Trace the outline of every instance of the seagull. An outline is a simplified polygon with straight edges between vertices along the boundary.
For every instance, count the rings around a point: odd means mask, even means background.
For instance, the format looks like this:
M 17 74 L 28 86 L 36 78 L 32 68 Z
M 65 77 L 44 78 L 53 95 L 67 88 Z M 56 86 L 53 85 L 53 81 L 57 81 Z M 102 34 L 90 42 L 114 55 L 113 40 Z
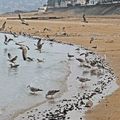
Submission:
M 83 22 L 88 23 L 88 20 L 87 22 L 86 18 L 84 13 L 82 17 L 83 17 Z
M 89 78 L 85 78 L 77 76 L 77 78 L 75 79 L 77 79 L 81 82 L 83 83 L 91 80 Z
M 48 35 L 45 36 L 47 37 L 45 38 L 50 39 L 50 36 Z
M 41 40 L 43 39 L 39 38 L 37 44 L 38 45 L 34 44 L 35 46 L 39 46 L 41 44 Z
M 82 85 L 82 84 L 88 81 L 90 81 L 90 79 L 89 78 L 85 78 L 77 76 L 77 78 L 75 79 L 78 79 L 81 83 L 81 87 Z
M 46 37 L 47 40 L 52 42 L 55 41 L 55 36 L 54 38 L 50 38 L 49 34 L 48 36 L 47 34 Z
M 8 53 L 8 59 L 9 57 L 8 61 L 15 64 L 15 60 L 16 61 L 18 56 L 16 56 L 12 58 L 11 59 L 11 55 L 12 54 Z
M 28 26 L 29 24 L 26 22 L 25 21 L 21 16 L 22 15 L 18 14 L 19 19 L 21 20 L 22 24 L 24 24 Z
M 30 91 L 35 94 L 35 93 L 39 91 L 43 91 L 43 90 L 38 88 L 32 87 L 29 85 L 26 87 L 29 88 Z
M 84 60 L 80 58 L 77 58 L 75 59 L 81 63 L 86 62 Z
M 11 33 L 14 37 L 15 38 L 19 36 L 15 33 L 15 32 L 11 32 Z
M 18 64 L 13 64 L 15 65 L 11 64 L 10 63 L 10 67 L 12 68 L 16 68 L 20 65 Z
M 19 19 L 22 20 L 21 16 L 22 15 L 18 14 Z
M 39 50 L 41 52 L 42 47 L 44 43 L 40 43 L 42 44 L 38 44 L 36 50 Z
M 5 29 L 6 21 L 2 24 L 2 25 L 0 29 L 0 31 L 4 30 Z
M 85 53 L 81 53 L 80 56 L 85 55 Z
M 94 41 L 94 37 L 91 37 L 90 44 Z
M 90 68 L 92 67 L 88 64 L 83 64 L 82 67 L 86 68 Z
M 59 92 L 61 91 L 59 90 L 51 90 L 47 92 L 46 97 L 46 98 L 53 98 L 53 94 L 54 95 Z M 49 96 L 50 96 L 51 97 L 49 97 Z
M 5 37 L 4 44 L 7 45 L 7 39 L 8 39 L 6 35 L 3 36 Z
M 27 47 L 23 46 L 22 46 L 17 49 L 21 49 L 22 50 L 22 54 L 24 62 L 26 59 L 27 61 Z
M 69 52 L 67 55 L 69 59 L 69 60 L 74 57 L 74 55 L 70 55 Z
M 97 45 L 95 46 L 94 46 L 91 48 L 97 49 Z
M 4 44 L 7 45 L 8 45 L 9 42 L 14 40 L 11 38 L 8 39 L 7 35 L 3 35 L 5 36 Z

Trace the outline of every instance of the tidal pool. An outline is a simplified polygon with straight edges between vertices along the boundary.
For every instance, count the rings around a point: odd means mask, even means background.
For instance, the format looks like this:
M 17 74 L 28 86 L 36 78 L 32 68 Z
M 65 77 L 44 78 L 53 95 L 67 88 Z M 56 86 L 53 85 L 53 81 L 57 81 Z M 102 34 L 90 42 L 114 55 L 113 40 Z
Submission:
M 19 120 L 26 119 L 24 120 L 33 119 L 28 117 L 28 113 L 30 115 L 34 113 L 34 118 L 37 119 L 38 111 L 39 109 L 39 119 L 42 120 L 44 117 L 41 115 L 46 115 L 45 111 L 51 111 L 54 113 L 58 108 L 58 104 L 62 106 L 69 104 L 73 104 L 74 109 L 70 111 L 69 110 L 65 116 L 65 119 L 70 118 L 68 119 L 74 120 L 72 119 L 78 120 L 81 118 L 83 119 L 85 112 L 89 109 L 85 105 L 88 101 L 88 99 L 83 99 L 83 95 L 84 96 L 89 96 L 93 93 L 96 93 L 90 99 L 93 103 L 93 107 L 101 100 L 106 96 L 110 94 L 118 88 L 118 85 L 116 84 L 115 77 L 111 70 L 103 59 L 103 58 L 92 52 L 82 47 L 75 45 L 60 43 L 55 41 L 51 41 L 43 39 L 41 42 L 44 43 L 41 52 L 37 50 L 35 45 L 38 40 L 34 38 L 19 36 L 14 38 L 12 34 L 6 34 L 8 38 L 11 38 L 15 41 L 10 41 L 6 46 L 4 43 L 5 37 L 5 33 L 0 33 L 0 59 L 1 57 L 0 64 L 0 120 Z M 30 50 L 27 51 L 27 55 L 34 60 L 32 61 L 24 61 L 22 57 L 22 51 L 18 48 L 19 46 L 15 43 L 20 43 L 29 46 Z M 46 93 L 50 90 L 56 89 L 61 91 L 55 95 L 54 101 L 49 100 L 45 98 Z M 11 64 L 8 60 L 8 52 L 13 56 L 18 56 L 15 63 L 20 65 L 16 68 L 11 68 L 10 65 Z M 32 95 L 27 87 L 29 85 L 38 88 L 44 90 L 36 95 Z M 78 76 L 84 78 L 89 78 L 91 81 L 84 83 L 84 87 L 80 87 L 82 86 L 80 81 L 76 79 Z M 80 58 L 85 62 L 81 63 L 75 59 Z M 72 58 L 68 58 L 68 53 L 75 56 Z M 96 60 L 98 62 L 93 66 L 91 63 Z M 95 69 L 96 73 L 94 75 L 90 72 Z M 37 59 L 43 60 L 43 62 L 38 63 Z M 74 108 L 75 103 L 80 109 Z M 81 100 L 83 100 L 84 105 L 80 104 Z M 32 109 L 32 113 L 28 112 Z M 77 50 L 75 49 L 80 48 Z

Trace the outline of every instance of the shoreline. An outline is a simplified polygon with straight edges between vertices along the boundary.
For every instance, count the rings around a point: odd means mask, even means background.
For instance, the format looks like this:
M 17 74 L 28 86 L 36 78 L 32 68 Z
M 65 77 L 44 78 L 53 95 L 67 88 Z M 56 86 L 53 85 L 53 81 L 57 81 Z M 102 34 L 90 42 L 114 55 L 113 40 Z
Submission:
M 103 102 L 101 103 L 92 110 L 93 111 L 87 112 L 87 118 L 89 118 L 89 120 L 94 120 L 101 119 L 105 120 L 110 117 L 112 119 L 110 120 L 115 120 L 116 118 L 120 118 L 120 114 L 116 115 L 119 111 L 120 103 L 113 102 L 120 98 L 120 92 L 119 94 L 120 89 L 119 89 L 116 91 L 111 95 L 107 97 L 106 98 L 106 100 L 101 101 Z M 119 68 L 119 64 L 120 56 L 119 58 L 120 51 L 119 53 L 118 48 L 120 45 L 117 45 L 116 44 L 117 41 L 117 44 L 120 42 L 115 40 L 114 40 L 115 42 L 114 42 L 110 44 L 111 43 L 106 44 L 107 49 L 103 46 L 101 45 L 106 45 L 101 43 L 97 46 L 101 46 L 96 50 L 92 49 L 92 50 L 97 52 L 97 50 L 99 54 L 99 49 L 101 50 L 102 50 L 106 51 L 101 53 L 103 54 L 106 53 L 107 57 L 107 62 L 108 60 L 110 67 L 111 65 L 113 69 L 118 78 L 117 83 L 120 85 L 119 77 L 120 79 L 119 70 L 120 70 Z M 69 43 L 73 43 L 80 44 L 82 43 L 83 47 L 85 44 L 85 48 L 87 45 L 87 47 L 91 47 L 91 46 L 87 40 L 86 41 L 80 40 L 79 42 L 79 37 L 77 38 L 73 38 L 76 39 L 75 41 L 70 39 L 73 39 L 71 38 L 69 38 L 69 41 L 67 37 L 64 39 L 64 36 L 61 40 Z M 107 110 L 104 110 L 108 113 L 106 115 L 103 109 L 103 107 L 104 109 L 106 105 L 106 101 L 107 100 L 108 104 L 107 102 L 108 107 L 107 105 Z M 115 51 L 110 51 L 112 45 L 113 48 L 114 44 L 116 46 L 118 46 L 111 49 Z M 89 24 L 86 24 L 84 25 L 89 27 Z M 116 39 L 120 39 L 119 35 Z M 97 44 L 101 41 L 97 41 L 96 44 Z M 101 114 L 104 116 L 99 116 L 99 114 Z M 84 23 L 80 23 L 80 25 L 81 27 L 81 24 L 85 24 Z M 114 52 L 118 52 L 115 54 L 114 56 Z M 104 40 L 106 38 L 103 38 L 103 42 Z M 34 32 L 35 32 L 35 30 L 31 31 Z M 111 116 L 109 115 L 114 114 Z M 106 33 L 108 32 L 106 31 L 105 31 Z M 113 57 L 111 56 L 112 54 L 113 56 Z M 95 30 L 94 28 L 93 31 Z M 77 32 L 76 29 L 75 31 Z M 114 112 L 116 111 L 117 113 Z M 114 22 L 113 24 L 115 24 Z M 86 37 L 85 39 L 87 39 Z M 117 105 L 117 109 L 116 107 Z M 98 26 L 99 28 L 99 25 Z M 22 28 L 21 29 L 22 31 Z M 26 31 L 27 33 L 27 30 Z

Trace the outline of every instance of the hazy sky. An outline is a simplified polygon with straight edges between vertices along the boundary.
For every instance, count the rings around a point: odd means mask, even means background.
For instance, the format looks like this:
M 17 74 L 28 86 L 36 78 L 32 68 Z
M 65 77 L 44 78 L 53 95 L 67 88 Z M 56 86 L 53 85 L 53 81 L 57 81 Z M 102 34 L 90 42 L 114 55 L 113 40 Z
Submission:
M 41 6 L 43 6 L 40 4 L 45 4 L 47 0 L 0 0 L 0 13 L 12 11 L 17 10 L 32 10 L 36 9 Z

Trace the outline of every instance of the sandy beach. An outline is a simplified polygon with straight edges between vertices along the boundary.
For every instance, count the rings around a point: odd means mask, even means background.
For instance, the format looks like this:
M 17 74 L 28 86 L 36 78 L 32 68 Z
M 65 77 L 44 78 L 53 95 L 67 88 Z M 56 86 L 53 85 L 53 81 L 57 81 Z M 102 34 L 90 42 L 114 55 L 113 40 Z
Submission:
M 99 16 L 100 17 L 94 16 L 87 16 L 88 23 L 86 23 L 82 22 L 82 18 L 79 16 L 73 16 L 69 17 L 69 18 L 62 14 L 61 16 L 65 18 L 60 19 L 46 20 L 26 20 L 26 22 L 30 24 L 28 26 L 21 24 L 20 20 L 13 20 L 9 19 L 7 20 L 7 18 L 11 18 L 11 16 L 8 16 L 0 17 L 0 25 L 2 25 L 4 21 L 7 21 L 6 27 L 5 30 L 7 32 L 11 32 L 9 31 L 15 32 L 18 34 L 28 34 L 26 35 L 45 37 L 55 38 L 55 40 L 74 44 L 81 45 L 95 52 L 104 56 L 109 64 L 113 70 L 118 79 L 116 83 L 120 84 L 120 79 L 119 81 L 120 76 L 119 74 L 120 66 L 119 68 L 120 62 L 119 64 L 120 58 L 120 23 L 119 25 L 120 20 L 120 16 L 105 16 L 103 17 Z M 87 112 L 87 116 L 86 119 L 89 120 L 120 120 L 120 93 L 120 89 L 116 91 L 111 95 L 107 97 L 98 105 L 92 109 L 91 109 Z M 60 34 L 63 32 L 63 27 L 65 27 L 64 32 L 67 34 L 65 35 Z M 90 44 L 90 41 L 93 37 L 94 41 Z M 44 28 L 46 28 L 49 30 L 44 31 Z M 25 13 L 24 17 L 28 17 Z

